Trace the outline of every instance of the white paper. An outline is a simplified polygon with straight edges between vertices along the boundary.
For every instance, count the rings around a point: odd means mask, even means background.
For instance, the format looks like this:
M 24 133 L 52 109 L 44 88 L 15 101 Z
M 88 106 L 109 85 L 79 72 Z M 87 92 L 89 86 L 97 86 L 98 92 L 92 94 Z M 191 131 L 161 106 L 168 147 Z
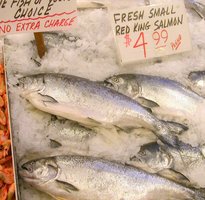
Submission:
M 56 30 L 67 30 L 74 26 L 76 20 L 77 12 L 76 0 L 17 0 L 2 0 L 0 3 L 0 35 L 4 35 L 13 33 L 30 32 L 36 32 Z
M 185 7 L 183 2 L 164 4 L 148 6 L 139 7 L 120 10 L 111 10 L 111 21 L 115 38 L 115 39 L 119 54 L 119 57 L 123 65 L 135 62 L 141 60 L 147 60 L 147 59 L 175 54 L 191 50 L 191 42 Z

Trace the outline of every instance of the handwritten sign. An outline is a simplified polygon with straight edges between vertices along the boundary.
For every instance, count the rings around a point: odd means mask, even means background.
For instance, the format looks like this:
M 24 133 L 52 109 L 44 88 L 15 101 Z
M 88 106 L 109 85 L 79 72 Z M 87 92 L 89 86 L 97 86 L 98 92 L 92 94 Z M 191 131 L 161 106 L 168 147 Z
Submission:
M 0 0 L 0 35 L 3 35 L 12 33 L 31 32 L 36 32 L 56 30 L 66 30 L 72 27 L 76 21 L 77 9 L 76 0 Z
M 142 60 L 169 55 L 191 50 L 191 42 L 186 13 L 185 7 L 183 2 L 179 2 L 177 3 L 148 6 L 128 9 L 118 10 L 111 10 L 111 20 L 114 32 L 116 42 L 118 49 L 119 54 L 122 64 L 126 64 L 133 63 L 137 61 Z

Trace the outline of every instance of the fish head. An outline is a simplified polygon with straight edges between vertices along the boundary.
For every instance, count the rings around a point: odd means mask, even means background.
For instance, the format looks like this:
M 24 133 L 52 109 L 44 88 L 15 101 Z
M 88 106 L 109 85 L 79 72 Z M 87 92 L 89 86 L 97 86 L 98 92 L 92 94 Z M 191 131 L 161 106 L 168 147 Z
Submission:
M 139 94 L 140 90 L 140 88 L 136 80 L 134 81 L 133 82 L 133 78 L 131 74 L 123 74 L 119 75 L 115 75 L 106 79 L 104 82 L 104 84 L 105 86 L 115 90 L 121 93 L 130 97 L 134 97 Z
M 201 88 L 205 87 L 205 79 L 204 81 L 205 77 L 205 73 L 203 72 L 198 71 L 194 72 L 191 72 L 188 77 L 191 82 L 199 88 Z
M 24 181 L 25 181 L 31 185 L 37 187 L 39 187 L 48 182 L 50 182 L 56 178 L 58 174 L 58 167 L 56 163 L 54 158 L 46 158 L 44 159 L 34 160 L 24 163 L 21 167 L 19 171 L 20 176 L 22 177 Z
M 199 76 L 198 72 L 191 72 L 188 77 L 192 82 L 198 81 Z
M 24 90 L 26 92 L 33 92 L 42 90 L 45 86 L 45 82 L 44 77 L 43 75 L 33 75 L 24 77 L 18 79 L 18 83 L 17 86 Z
M 107 78 L 104 82 L 105 86 L 115 90 L 118 91 L 122 88 L 126 87 L 126 85 L 124 79 L 118 76 L 119 75 L 114 75 L 114 76 Z
M 142 164 L 145 164 L 151 168 L 157 171 L 159 171 L 165 168 L 169 168 L 172 163 L 172 159 L 168 153 L 161 149 L 161 147 L 156 143 L 158 142 L 154 142 L 152 143 L 146 144 L 142 146 L 141 146 L 140 150 L 135 157 L 136 160 Z
M 141 146 L 140 150 L 137 155 L 138 158 L 142 161 L 147 163 L 151 161 L 153 159 L 151 158 L 156 159 L 157 159 L 159 154 L 160 154 L 160 151 L 159 146 L 155 141 L 154 143 L 144 144 L 146 145 Z

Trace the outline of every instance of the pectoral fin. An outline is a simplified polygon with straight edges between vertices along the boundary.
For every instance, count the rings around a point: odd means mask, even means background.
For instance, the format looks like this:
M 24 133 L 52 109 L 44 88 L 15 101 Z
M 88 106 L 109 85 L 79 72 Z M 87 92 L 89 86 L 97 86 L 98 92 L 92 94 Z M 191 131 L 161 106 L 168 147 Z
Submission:
M 80 190 L 73 185 L 69 183 L 63 181 L 57 180 L 56 179 L 56 183 L 58 187 L 62 189 L 68 191 L 66 192 L 71 193 L 72 191 L 76 192 Z
M 191 184 L 188 178 L 186 177 L 182 174 L 178 172 L 173 170 L 174 169 L 167 169 L 163 170 L 157 173 L 161 176 L 168 179 L 181 184 L 188 186 L 192 185 Z
M 48 95 L 42 95 L 41 93 L 37 93 L 41 96 L 41 100 L 46 103 L 46 102 L 53 103 L 58 103 L 58 101 L 52 97 Z
M 137 100 L 137 102 L 141 104 L 142 106 L 150 108 L 159 107 L 159 105 L 155 102 L 151 100 L 147 99 L 143 97 L 138 97 Z
M 62 146 L 62 144 L 52 139 L 50 139 L 50 147 L 53 148 L 58 148 Z
M 33 93 L 26 97 L 30 102 L 32 104 L 37 108 L 42 111 L 58 116 L 78 122 L 89 127 L 93 127 L 100 126 L 102 120 L 103 121 L 105 117 L 105 116 L 96 110 L 91 110 L 85 106 L 76 104 L 71 102 L 59 102 L 54 98 L 50 96 L 46 95 L 43 95 L 39 93 Z
M 31 103 L 36 107 L 40 109 L 43 107 L 47 107 L 47 103 L 54 104 L 54 105 L 58 103 L 59 102 L 52 97 L 47 95 L 43 95 L 38 92 L 33 92 L 31 93 L 30 93 L 26 95 L 26 99 L 30 101 L 30 103 Z
M 146 110 L 151 114 L 152 114 L 152 109 L 144 106 L 141 106 Z
M 100 126 L 101 124 L 101 123 L 93 119 L 88 117 L 87 119 L 88 119 L 90 125 L 93 126 Z
M 57 119 L 61 121 L 65 121 L 65 118 L 58 116 L 56 116 Z
M 118 133 L 121 132 L 121 131 L 126 133 L 129 134 L 134 130 L 137 128 L 122 126 L 124 127 L 122 127 L 115 125 L 114 126 Z

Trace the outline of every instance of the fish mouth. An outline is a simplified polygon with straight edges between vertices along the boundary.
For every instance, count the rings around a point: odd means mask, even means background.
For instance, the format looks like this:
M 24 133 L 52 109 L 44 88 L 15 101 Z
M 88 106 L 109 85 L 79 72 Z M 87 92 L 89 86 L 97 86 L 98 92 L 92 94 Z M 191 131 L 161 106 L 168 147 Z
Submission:
M 108 87 L 109 88 L 115 88 L 115 86 L 108 80 L 104 80 L 104 86 Z
M 42 180 L 38 179 L 37 178 L 32 176 L 32 174 L 31 174 L 27 171 L 24 169 L 20 169 L 18 172 L 23 181 L 24 181 L 29 184 L 32 185 L 39 185 L 41 181 Z
M 18 81 L 15 86 L 24 88 L 24 79 L 23 81 L 24 77 L 20 77 L 22 78 L 18 78 Z
M 19 170 L 19 173 L 22 178 L 31 179 L 33 178 L 32 173 L 33 173 L 33 169 L 26 166 L 26 163 L 22 165 Z
M 188 75 L 188 79 L 190 79 L 192 81 L 196 81 L 198 77 L 198 74 L 196 72 L 192 72 Z
M 27 168 L 27 163 L 26 163 L 22 165 L 21 168 L 22 169 L 25 171 L 29 171 L 27 172 L 31 173 L 33 172 L 33 169 L 28 167 Z
M 33 181 L 34 179 L 34 178 L 28 171 L 24 169 L 20 169 L 19 172 L 18 172 L 21 177 L 27 181 L 30 181 L 28 180 Z
M 130 157 L 130 161 L 137 162 L 142 162 L 142 161 L 139 156 L 135 156 L 137 155 Z
M 13 87 L 22 88 L 24 88 L 24 83 L 22 79 L 23 77 L 19 78 L 18 78 L 16 83 L 12 84 Z

